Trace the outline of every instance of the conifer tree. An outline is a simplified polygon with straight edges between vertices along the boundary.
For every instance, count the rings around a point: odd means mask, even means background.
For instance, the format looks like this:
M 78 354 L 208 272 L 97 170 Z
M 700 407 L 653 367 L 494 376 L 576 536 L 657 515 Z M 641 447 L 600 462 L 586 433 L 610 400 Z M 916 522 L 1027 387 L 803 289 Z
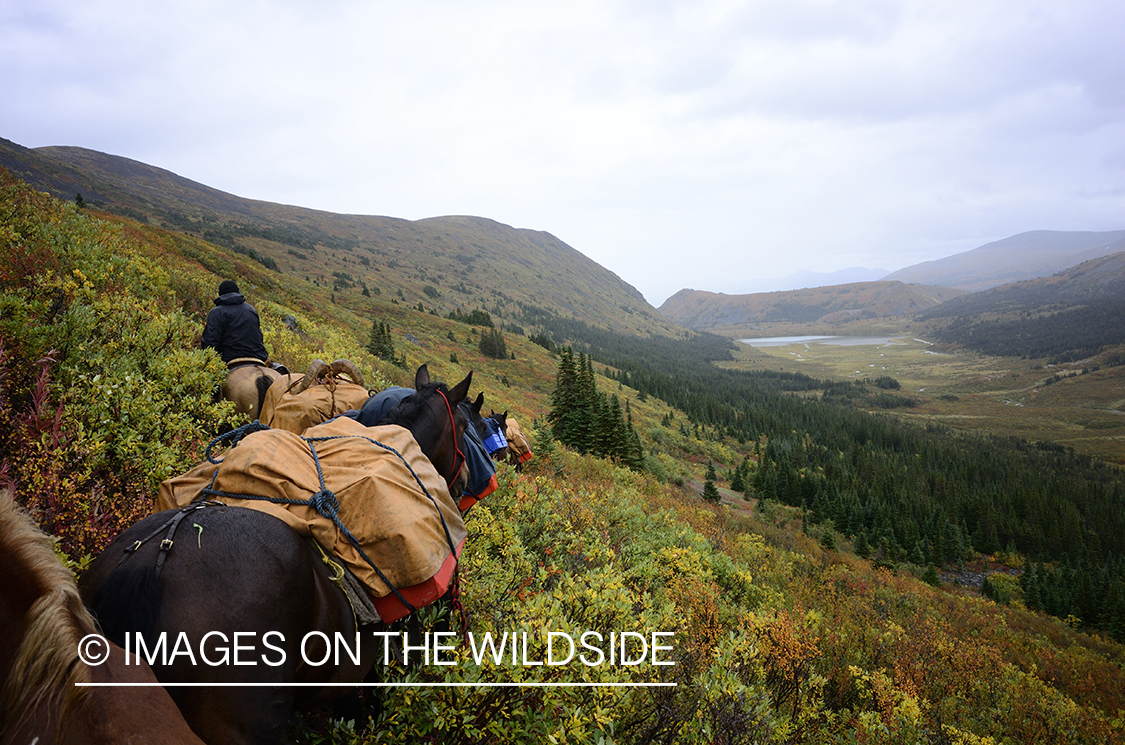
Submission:
M 593 449 L 593 444 L 597 437 L 601 401 L 598 395 L 591 358 L 584 353 L 580 351 L 576 364 L 577 418 L 578 442 L 574 443 L 580 452 L 588 452 Z
M 572 349 L 568 347 L 560 351 L 556 380 L 556 386 L 552 395 L 551 408 L 548 417 L 554 438 L 565 445 L 574 446 L 580 437 L 578 420 L 579 416 L 577 377 Z
M 479 345 L 480 352 L 486 356 L 496 359 L 507 359 L 508 353 L 503 334 L 500 329 L 493 328 L 481 334 Z
M 385 360 L 396 362 L 395 349 L 392 335 L 388 324 L 382 323 L 376 319 L 373 322 L 368 342 L 367 349 L 373 356 Z
M 721 500 L 721 496 L 713 480 L 707 479 L 704 484 L 702 495 L 703 499 L 709 502 L 718 504 Z
M 643 470 L 644 451 L 632 421 L 631 413 L 623 417 L 620 399 L 615 395 L 607 396 L 598 392 L 594 378 L 591 358 L 581 352 L 575 357 L 572 349 L 568 347 L 560 350 L 555 390 L 552 394 L 551 409 L 548 418 L 554 437 L 559 441 L 583 453 L 589 452 L 601 457 L 608 457 L 636 470 Z
M 854 545 L 855 554 L 863 558 L 868 558 L 872 552 L 865 532 L 860 531 L 856 537 Z
M 745 491 L 745 485 L 742 474 L 741 466 L 734 468 L 729 480 L 729 485 L 732 490 L 741 493 Z

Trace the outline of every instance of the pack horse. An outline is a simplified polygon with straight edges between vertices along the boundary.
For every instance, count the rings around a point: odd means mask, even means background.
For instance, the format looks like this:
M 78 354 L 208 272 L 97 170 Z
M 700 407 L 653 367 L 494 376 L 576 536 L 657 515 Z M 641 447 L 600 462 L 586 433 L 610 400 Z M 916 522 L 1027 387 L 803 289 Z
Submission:
M 342 684 L 361 682 L 383 653 L 372 631 L 389 630 L 384 609 L 368 624 L 338 585 L 340 565 L 322 546 L 327 540 L 303 538 L 284 520 L 268 512 L 208 501 L 228 497 L 253 499 L 256 495 L 223 491 L 224 467 L 256 438 L 275 433 L 292 438 L 299 435 L 269 430 L 246 435 L 217 465 L 201 464 L 198 468 L 218 468 L 215 485 L 187 507 L 156 513 L 124 531 L 95 559 L 80 581 L 81 591 L 109 638 L 124 647 L 127 634 L 155 643 L 164 634 L 169 647 L 182 637 L 193 650 L 210 649 L 221 636 L 233 647 L 236 632 L 246 644 L 256 643 L 257 665 L 193 665 L 187 654 L 156 662 L 152 669 L 161 683 L 218 683 L 243 685 L 170 687 L 171 695 L 191 728 L 206 742 L 244 745 L 278 742 L 292 710 L 326 703 L 347 693 Z M 386 423 L 407 429 L 435 474 L 417 476 L 441 514 L 437 535 L 453 544 L 465 531 L 454 501 L 467 479 L 464 454 L 458 444 L 469 423 L 458 404 L 467 396 L 472 374 L 452 388 L 431 381 L 424 365 L 414 379 L 416 392 L 388 413 Z M 323 474 L 318 492 L 291 499 L 336 521 L 335 539 L 346 543 L 353 536 L 340 521 L 349 509 L 342 492 L 336 495 Z M 330 665 L 305 665 L 299 644 L 311 634 L 353 640 L 361 630 L 358 654 L 344 653 Z M 305 433 L 306 450 L 328 449 L 338 437 L 314 437 L 315 428 Z M 391 604 L 413 609 L 411 597 L 391 585 Z M 364 554 L 380 577 L 389 572 Z M 315 473 L 329 474 L 329 464 L 318 462 Z M 279 498 L 266 507 L 288 508 Z M 278 488 L 293 490 L 295 486 L 282 479 Z

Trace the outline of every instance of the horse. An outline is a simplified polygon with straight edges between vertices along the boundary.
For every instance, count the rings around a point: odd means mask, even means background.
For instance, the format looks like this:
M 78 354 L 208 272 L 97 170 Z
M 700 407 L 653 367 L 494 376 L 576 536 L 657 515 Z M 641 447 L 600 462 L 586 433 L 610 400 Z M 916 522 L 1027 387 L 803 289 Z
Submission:
M 236 413 L 247 416 L 252 420 L 257 419 L 267 391 L 274 382 L 282 377 L 281 373 L 257 361 L 249 361 L 231 367 L 221 387 L 221 398 L 234 402 Z
M 246 415 L 250 420 L 258 419 L 270 387 L 280 379 L 286 380 L 290 391 L 298 394 L 313 385 L 323 383 L 329 379 L 345 376 L 360 387 L 364 385 L 362 373 L 352 361 L 345 359 L 337 359 L 330 364 L 318 359 L 312 361 L 306 373 L 300 377 L 292 374 L 285 368 L 276 369 L 253 359 L 248 358 L 241 361 L 235 360 L 221 388 L 221 397 L 234 402 L 237 413 Z
M 79 659 L 79 645 L 90 634 L 96 633 L 96 626 L 81 600 L 72 574 L 57 558 L 49 539 L 7 493 L 0 494 L 0 557 L 5 569 L 0 575 L 0 626 L 6 630 L 0 637 L 0 671 L 5 681 L 0 697 L 0 742 L 70 745 L 108 745 L 121 742 L 182 745 L 203 745 L 190 729 L 164 688 L 158 687 L 85 687 L 90 683 L 157 683 L 149 667 L 135 658 L 126 661 L 124 650 L 115 645 L 85 647 L 89 653 L 103 652 L 109 656 L 101 665 L 89 665 Z
M 520 425 L 505 412 L 501 415 L 491 410 L 486 418 L 489 427 L 503 433 L 508 446 L 494 451 L 492 455 L 497 461 L 506 458 L 507 463 L 515 467 L 516 473 L 522 472 L 525 462 L 531 459 L 531 448 L 520 430 Z
M 194 509 L 185 520 L 197 529 L 182 539 L 188 549 L 167 551 L 146 537 L 166 534 L 165 527 L 182 509 L 153 514 L 122 533 L 95 559 L 80 581 L 81 591 L 110 638 L 123 645 L 127 631 L 155 642 L 164 631 L 169 649 L 180 639 L 203 657 L 205 635 L 217 631 L 225 636 L 228 653 L 237 656 L 235 633 L 242 634 L 243 661 L 256 664 L 207 666 L 182 654 L 152 666 L 161 683 L 252 683 L 237 687 L 171 687 L 171 695 L 192 728 L 205 742 L 244 745 L 278 742 L 292 711 L 330 702 L 349 693 L 341 684 L 361 682 L 382 655 L 382 646 L 372 632 L 389 630 L 383 623 L 359 624 L 344 593 L 334 584 L 327 556 L 280 520 L 257 510 L 219 505 Z M 383 422 L 407 427 L 455 495 L 467 480 L 464 457 L 456 443 L 469 424 L 458 406 L 471 384 L 472 373 L 451 389 L 432 381 L 424 364 L 415 377 L 416 392 L 388 413 Z M 350 648 L 359 633 L 358 655 L 345 650 L 335 664 L 311 665 L 302 663 L 301 641 L 316 631 L 334 640 L 338 631 Z M 221 638 L 213 634 L 206 652 L 212 660 L 220 657 Z M 141 543 L 127 562 L 122 559 L 126 548 Z M 283 649 L 285 659 L 274 665 Z

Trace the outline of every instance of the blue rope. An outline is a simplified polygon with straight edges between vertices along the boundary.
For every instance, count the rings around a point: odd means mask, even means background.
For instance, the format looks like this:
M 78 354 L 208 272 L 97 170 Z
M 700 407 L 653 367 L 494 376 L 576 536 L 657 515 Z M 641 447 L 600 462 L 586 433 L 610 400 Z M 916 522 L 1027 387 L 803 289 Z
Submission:
M 213 458 L 211 454 L 214 447 L 231 439 L 231 448 L 237 446 L 244 436 L 257 432 L 271 429 L 256 419 L 252 422 L 231 431 L 218 436 L 209 443 L 205 450 L 205 457 L 207 461 L 213 464 L 220 464 L 223 460 L 217 460 Z
M 391 590 L 411 614 L 417 610 L 388 579 L 362 549 L 358 540 L 339 518 L 339 501 L 335 494 L 326 487 L 320 460 L 313 443 L 327 440 L 356 438 L 363 439 L 392 453 L 398 457 L 436 509 L 452 554 L 456 557 L 456 550 L 447 524 L 440 507 L 405 458 L 394 448 L 370 438 L 357 435 L 343 435 L 313 438 L 301 438 L 308 446 L 316 468 L 321 489 L 308 500 L 302 500 L 225 492 L 213 488 L 219 472 L 218 468 L 213 475 L 209 486 L 201 491 L 201 495 L 206 496 L 270 502 L 276 504 L 312 507 L 320 515 L 330 520 L 377 575 Z M 232 448 L 246 435 L 271 429 L 256 420 L 251 423 L 216 438 L 208 446 L 205 453 L 208 461 L 214 464 L 222 464 L 221 460 L 211 458 L 211 449 L 215 444 L 228 440 L 233 440 Z

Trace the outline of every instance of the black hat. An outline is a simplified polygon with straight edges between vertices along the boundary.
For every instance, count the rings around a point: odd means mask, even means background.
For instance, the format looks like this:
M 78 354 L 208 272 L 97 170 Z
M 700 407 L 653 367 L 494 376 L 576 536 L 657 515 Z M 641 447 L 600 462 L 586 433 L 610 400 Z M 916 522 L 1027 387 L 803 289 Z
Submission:
M 220 283 L 218 290 L 219 296 L 230 293 L 240 293 L 239 289 L 236 283 L 232 280 L 225 280 Z

